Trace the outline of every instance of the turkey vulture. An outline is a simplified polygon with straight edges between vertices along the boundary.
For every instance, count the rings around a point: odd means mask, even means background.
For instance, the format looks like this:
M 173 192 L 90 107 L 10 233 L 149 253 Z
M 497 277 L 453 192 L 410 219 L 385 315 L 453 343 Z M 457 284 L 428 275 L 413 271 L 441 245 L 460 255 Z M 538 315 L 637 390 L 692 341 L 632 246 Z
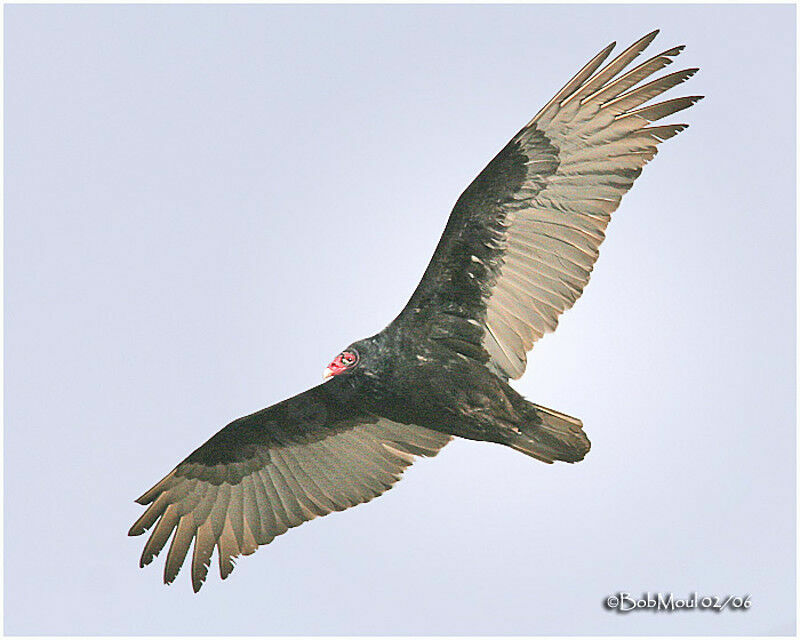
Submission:
M 647 105 L 650 100 L 691 77 L 698 69 L 687 69 L 642 82 L 671 63 L 684 47 L 674 47 L 632 66 L 658 33 L 654 30 L 601 67 L 616 44 L 610 44 L 591 59 L 491 161 L 457 200 L 431 261 L 406 307 L 382 332 L 349 345 L 325 368 L 325 382 L 278 404 L 233 421 L 187 457 L 136 502 L 148 507 L 128 532 L 135 537 L 151 529 L 139 565 L 149 565 L 172 536 L 165 563 L 164 582 L 174 581 L 193 541 L 191 580 L 195 592 L 203 585 L 216 546 L 222 579 L 231 573 L 236 556 L 248 554 L 304 521 L 371 500 L 391 487 L 417 456 L 434 456 L 453 436 L 503 444 L 546 463 L 581 461 L 591 447 L 580 420 L 527 401 L 507 383 L 525 373 L 526 355 L 537 339 L 556 328 L 560 314 L 572 306 L 587 284 L 611 215 L 660 144 L 685 129 L 687 124 L 651 124 L 695 104 L 702 96 L 679 97 Z

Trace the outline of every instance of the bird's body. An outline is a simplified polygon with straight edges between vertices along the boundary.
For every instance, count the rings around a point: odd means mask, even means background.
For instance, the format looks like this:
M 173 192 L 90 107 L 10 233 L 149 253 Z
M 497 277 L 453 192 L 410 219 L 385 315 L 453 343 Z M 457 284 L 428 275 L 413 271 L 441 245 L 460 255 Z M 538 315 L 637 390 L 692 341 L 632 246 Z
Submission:
M 353 396 L 368 399 L 365 409 L 400 423 L 419 425 L 435 431 L 468 439 L 505 444 L 519 441 L 523 433 L 533 429 L 543 420 L 542 409 L 526 400 L 505 381 L 480 364 L 430 340 L 417 342 L 409 340 L 402 345 L 401 356 L 386 370 L 375 376 L 356 374 L 343 381 L 357 389 Z M 574 462 L 589 450 L 588 441 L 584 438 L 585 448 L 579 454 L 563 451 L 562 456 L 571 456 Z M 385 336 L 377 336 L 368 340 L 380 343 Z
M 431 262 L 406 307 L 382 332 L 348 346 L 327 366 L 325 383 L 225 426 L 138 500 L 149 507 L 129 531 L 132 536 L 153 529 L 140 559 L 142 566 L 151 562 L 172 536 L 165 566 L 165 582 L 173 581 L 194 541 L 191 569 L 194 590 L 201 588 L 215 546 L 223 579 L 232 571 L 234 557 L 250 553 L 301 522 L 370 500 L 392 486 L 415 457 L 435 455 L 453 436 L 502 444 L 547 463 L 581 461 L 591 447 L 580 420 L 527 401 L 507 383 L 525 373 L 526 353 L 542 335 L 555 329 L 560 314 L 573 305 L 587 283 L 612 213 L 661 142 L 684 130 L 684 124 L 651 126 L 652 122 L 693 105 L 700 97 L 681 97 L 647 106 L 640 106 L 692 76 L 696 69 L 681 71 L 639 84 L 670 63 L 683 47 L 669 49 L 631 68 L 631 63 L 652 41 L 657 31 L 643 37 L 601 68 L 613 44 L 591 59 L 497 155 L 458 199 Z

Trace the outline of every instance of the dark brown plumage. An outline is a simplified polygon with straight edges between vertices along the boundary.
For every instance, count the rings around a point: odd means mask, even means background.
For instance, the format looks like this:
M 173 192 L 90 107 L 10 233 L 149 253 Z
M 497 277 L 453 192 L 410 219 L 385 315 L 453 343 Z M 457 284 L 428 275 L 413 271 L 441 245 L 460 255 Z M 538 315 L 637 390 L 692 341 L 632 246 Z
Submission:
M 579 420 L 528 402 L 507 384 L 524 373 L 527 353 L 543 334 L 555 329 L 560 314 L 573 305 L 587 283 L 612 213 L 661 143 L 686 128 L 684 124 L 651 125 L 697 102 L 698 96 L 677 98 L 645 106 L 648 101 L 692 76 L 697 69 L 683 70 L 640 84 L 675 59 L 683 47 L 672 48 L 631 67 L 658 32 L 648 34 L 601 68 L 613 44 L 592 58 L 498 154 L 458 199 L 433 257 L 417 289 L 400 315 L 382 332 L 348 346 L 325 370 L 330 381 L 268 408 L 232 422 L 200 447 L 137 501 L 148 508 L 131 528 L 130 536 L 150 532 L 140 563 L 149 564 L 173 535 L 165 565 L 164 581 L 173 582 L 194 541 L 190 572 L 195 591 L 202 587 L 215 546 L 223 579 L 231 573 L 235 556 L 248 554 L 301 522 L 369 500 L 390 488 L 416 456 L 433 456 L 454 436 L 504 444 L 546 463 L 581 461 L 591 447 Z

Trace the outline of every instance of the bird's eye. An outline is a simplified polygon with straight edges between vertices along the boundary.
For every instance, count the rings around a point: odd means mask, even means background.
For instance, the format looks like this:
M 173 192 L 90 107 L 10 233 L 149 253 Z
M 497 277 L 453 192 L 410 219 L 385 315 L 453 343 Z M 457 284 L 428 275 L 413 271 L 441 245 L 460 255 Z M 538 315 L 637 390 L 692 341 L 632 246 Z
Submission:
M 341 358 L 342 363 L 347 366 L 353 365 L 358 359 L 356 354 L 349 352 L 343 352 Z

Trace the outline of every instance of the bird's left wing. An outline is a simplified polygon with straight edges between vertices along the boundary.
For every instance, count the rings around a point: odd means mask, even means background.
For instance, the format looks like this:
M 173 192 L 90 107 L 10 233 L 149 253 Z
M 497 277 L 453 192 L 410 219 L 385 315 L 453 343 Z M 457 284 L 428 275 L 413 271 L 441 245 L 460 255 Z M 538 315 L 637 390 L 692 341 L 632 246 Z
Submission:
M 505 147 L 474 180 L 457 201 L 430 264 L 405 309 L 392 324 L 393 328 L 415 330 L 463 355 L 479 360 L 503 378 L 520 378 L 526 367 L 526 353 L 543 334 L 555 329 L 560 314 L 572 306 L 588 282 L 610 216 L 661 143 L 686 128 L 685 124 L 650 125 L 655 121 L 693 105 L 700 97 L 679 97 L 643 107 L 648 101 L 692 76 L 697 69 L 686 69 L 640 84 L 672 61 L 684 47 L 671 48 L 631 68 L 632 63 L 658 34 L 654 32 L 642 38 L 601 68 L 614 45 L 609 45 L 588 62 Z
M 135 537 L 151 530 L 140 560 L 140 567 L 151 563 L 172 536 L 164 570 L 164 582 L 174 581 L 192 543 L 191 578 L 194 590 L 198 592 L 206 577 L 212 553 L 217 548 L 221 578 L 228 577 L 239 554 L 247 555 L 284 532 L 311 519 L 371 500 L 390 488 L 417 456 L 433 456 L 450 440 L 450 436 L 412 425 L 400 424 L 344 406 L 330 391 L 335 385 L 317 387 L 261 411 L 232 422 L 200 447 L 136 501 L 148 508 L 128 532 Z

